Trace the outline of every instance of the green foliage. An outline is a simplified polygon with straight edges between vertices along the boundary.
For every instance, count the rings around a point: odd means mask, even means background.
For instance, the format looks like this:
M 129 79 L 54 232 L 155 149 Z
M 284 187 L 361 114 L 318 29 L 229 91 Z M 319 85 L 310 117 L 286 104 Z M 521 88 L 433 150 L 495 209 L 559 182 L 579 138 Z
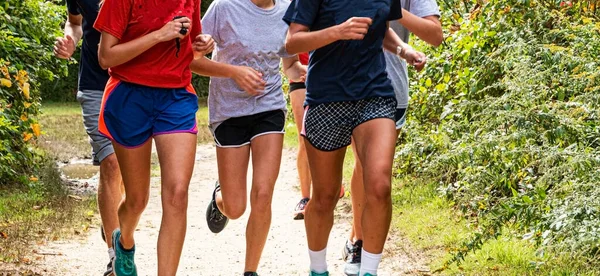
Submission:
M 1 70 L 0 82 L 0 186 L 17 183 L 30 183 L 30 174 L 35 170 L 40 159 L 40 151 L 31 145 L 33 138 L 40 136 L 40 126 L 34 116 L 39 112 L 39 93 L 31 89 L 30 86 L 28 75 L 24 70 L 17 70 L 16 67 L 0 58 L 0 72 Z
M 66 19 L 65 8 L 61 5 L 54 4 L 60 2 L 37 0 L 8 0 L 0 4 L 0 56 L 11 63 L 19 69 L 23 69 L 30 73 L 34 83 L 40 80 L 51 80 L 66 73 L 66 68 L 63 62 L 55 58 L 52 51 L 55 37 L 61 35 L 61 24 Z
M 23 184 L 35 182 L 36 178 L 32 176 L 39 167 L 41 152 L 32 145 L 41 132 L 36 116 L 39 112 L 41 98 L 38 88 L 39 81 L 52 80 L 58 75 L 63 75 L 66 71 L 66 66 L 53 57 L 52 50 L 55 35 L 60 31 L 60 24 L 65 18 L 61 8 L 50 1 L 32 0 L 19 1 L 15 0 L 10 0 L 0 3 L 0 155 L 0 186 L 19 183 Z
M 535 0 L 519 0 L 478 2 L 446 0 L 442 5 L 445 29 L 450 31 L 442 49 L 427 51 L 430 57 L 427 69 L 416 78 L 412 86 L 410 122 L 397 155 L 398 175 L 435 178 L 440 184 L 439 191 L 452 201 L 477 229 L 463 246 L 457 246 L 453 261 L 461 261 L 469 251 L 480 248 L 485 241 L 499 236 L 503 227 L 509 226 L 517 230 L 524 239 L 535 241 L 543 250 L 553 250 L 597 263 L 600 252 L 600 190 L 596 185 L 600 179 L 600 130 L 598 126 L 600 93 L 600 23 L 593 19 L 593 10 L 574 11 L 574 7 L 560 7 L 560 3 Z

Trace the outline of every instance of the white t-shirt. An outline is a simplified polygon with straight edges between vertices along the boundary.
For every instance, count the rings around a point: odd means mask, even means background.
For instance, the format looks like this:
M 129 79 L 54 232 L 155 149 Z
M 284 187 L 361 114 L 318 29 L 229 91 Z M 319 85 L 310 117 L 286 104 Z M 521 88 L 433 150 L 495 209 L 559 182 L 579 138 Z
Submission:
M 240 66 L 248 66 L 262 73 L 266 84 L 265 91 L 257 96 L 250 95 L 242 89 L 230 78 L 211 78 L 209 88 L 209 122 L 214 130 L 220 123 L 230 118 L 245 116 L 278 109 L 286 110 L 286 102 L 282 90 L 282 79 L 280 73 L 280 66 L 281 58 L 292 57 L 285 51 L 285 42 L 288 26 L 282 19 L 290 3 L 290 0 L 275 0 L 275 6 L 270 9 L 264 9 L 257 6 L 250 0 L 215 0 L 207 10 L 202 20 L 202 33 L 211 35 L 216 43 L 212 57 L 214 61 Z
M 396 108 L 407 108 L 409 99 L 409 91 L 408 72 L 406 62 L 402 59 L 395 55 L 397 54 L 385 51 L 385 56 L 387 67 L 388 76 L 392 82 L 392 83 L 398 104 Z M 401 0 L 402 8 L 419 17 L 434 16 L 440 16 L 439 8 L 435 0 Z M 408 43 L 410 35 L 409 31 L 397 21 L 390 22 L 390 26 L 399 36 L 405 43 Z

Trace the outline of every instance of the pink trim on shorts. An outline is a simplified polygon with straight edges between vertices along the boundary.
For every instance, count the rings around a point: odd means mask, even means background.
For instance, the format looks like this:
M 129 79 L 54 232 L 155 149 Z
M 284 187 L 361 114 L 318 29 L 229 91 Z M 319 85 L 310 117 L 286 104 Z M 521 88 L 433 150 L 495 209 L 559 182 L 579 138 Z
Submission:
M 107 136 L 106 134 L 99 130 L 99 133 L 106 137 L 108 139 L 113 143 L 118 145 L 127 149 L 134 149 L 138 148 L 142 146 L 150 140 L 153 138 L 151 137 L 150 137 L 146 140 L 140 144 L 135 146 L 127 146 L 120 143 L 111 137 Z
M 305 125 L 306 118 L 309 107 L 308 104 L 304 109 L 304 113 L 302 119 L 302 127 L 300 135 L 305 136 L 306 136 Z
M 185 130 L 178 130 L 159 132 L 155 133 L 151 136 L 156 136 L 168 134 L 184 133 L 197 134 L 198 130 L 197 126 L 197 122 L 196 121 L 194 125 L 191 129 Z

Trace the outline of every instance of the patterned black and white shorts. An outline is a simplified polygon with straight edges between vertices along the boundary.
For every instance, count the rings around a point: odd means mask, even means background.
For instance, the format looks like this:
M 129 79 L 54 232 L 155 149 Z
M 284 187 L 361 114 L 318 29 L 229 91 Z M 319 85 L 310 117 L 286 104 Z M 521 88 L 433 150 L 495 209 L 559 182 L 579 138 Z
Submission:
M 306 106 L 305 110 L 302 134 L 310 143 L 314 147 L 322 151 L 333 151 L 350 145 L 353 130 L 359 125 L 370 120 L 380 118 L 388 118 L 394 121 L 396 112 L 396 98 L 374 97 L 356 101 L 335 102 L 320 104 L 313 107 Z

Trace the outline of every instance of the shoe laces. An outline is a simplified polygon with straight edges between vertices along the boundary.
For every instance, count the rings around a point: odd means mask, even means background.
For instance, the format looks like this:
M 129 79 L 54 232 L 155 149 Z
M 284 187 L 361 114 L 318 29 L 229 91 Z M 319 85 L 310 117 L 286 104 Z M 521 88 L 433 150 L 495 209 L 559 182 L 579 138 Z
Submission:
M 213 196 L 213 209 L 211 215 L 211 220 L 218 222 L 219 222 L 225 218 L 225 217 L 221 211 L 219 210 L 215 200 L 216 194 L 217 193 L 222 190 L 221 189 L 220 184 L 217 182 Z
M 217 210 L 213 210 L 211 217 L 211 219 L 218 222 L 224 219 L 225 217 L 218 209 Z
M 351 258 L 351 263 L 359 263 L 361 262 L 362 244 L 358 245 L 359 244 L 355 244 L 351 246 L 350 251 Z

